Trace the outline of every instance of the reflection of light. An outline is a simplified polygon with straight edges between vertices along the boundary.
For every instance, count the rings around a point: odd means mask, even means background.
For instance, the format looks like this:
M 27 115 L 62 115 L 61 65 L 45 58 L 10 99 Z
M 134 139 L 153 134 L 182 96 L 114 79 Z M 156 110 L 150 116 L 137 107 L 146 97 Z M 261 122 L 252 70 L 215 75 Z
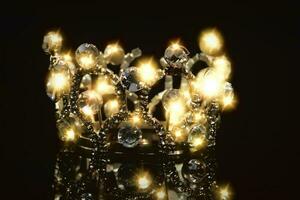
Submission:
M 94 114 L 94 113 L 91 107 L 86 105 L 87 106 L 85 106 L 81 109 L 85 116 L 90 117 L 88 118 L 92 118 Z
M 137 126 L 141 125 L 142 121 L 141 118 L 141 114 L 140 114 L 136 112 L 137 113 L 134 113 L 131 115 L 129 120 L 133 125 Z
M 200 36 L 199 41 L 200 49 L 205 53 L 209 55 L 219 54 L 223 47 L 223 40 L 221 35 L 219 31 L 215 29 L 209 29 L 204 31 L 203 31 Z
M 91 54 L 84 54 L 80 56 L 79 60 L 79 64 L 82 68 L 87 69 L 89 69 L 93 67 L 96 63 L 96 61 L 93 55 Z
M 166 198 L 166 192 L 164 188 L 161 188 L 156 191 L 156 196 L 158 200 L 161 200 Z
M 229 185 L 224 186 L 220 187 L 219 192 L 219 199 L 222 200 L 227 200 L 231 199 L 232 193 L 230 190 Z
M 68 90 L 70 85 L 68 76 L 67 76 L 65 72 L 51 72 L 48 80 L 47 85 L 48 89 L 52 91 L 54 94 L 58 93 L 58 94 Z
M 49 49 L 52 50 L 57 50 L 61 47 L 63 38 L 62 37 L 59 32 L 49 32 L 46 36 L 48 39 L 47 44 Z
M 234 108 L 237 102 L 237 101 L 235 97 L 234 93 L 230 93 L 232 94 L 223 95 L 221 102 L 224 110 L 229 110 Z
M 212 98 L 216 97 L 220 95 L 224 84 L 224 80 L 223 82 L 215 71 L 210 71 L 209 73 L 205 74 L 200 74 L 199 72 L 199 76 L 197 76 L 195 81 L 192 84 L 193 89 L 198 93 L 202 94 L 205 98 Z
M 152 61 L 153 60 L 147 60 L 149 61 L 142 62 L 142 63 L 138 65 L 137 69 L 138 77 L 139 80 L 147 85 L 151 86 L 152 85 L 157 81 L 158 77 L 158 72 L 156 67 Z
M 186 133 L 182 128 L 174 127 L 171 132 L 174 137 L 175 137 L 175 141 L 178 142 L 184 141 L 186 138 Z
M 66 61 L 72 61 L 72 57 L 70 53 L 66 53 L 63 55 L 63 59 Z
M 119 112 L 120 108 L 120 104 L 118 100 L 116 99 L 112 99 L 108 101 L 105 104 L 104 110 L 106 115 L 107 116 L 111 116 L 116 113 Z
M 231 71 L 231 64 L 227 57 L 223 56 L 219 56 L 221 57 L 218 57 L 214 59 L 212 64 L 215 69 L 216 72 L 219 77 L 224 80 L 228 79 L 230 75 Z
M 179 98 L 175 100 L 171 100 L 168 104 L 167 109 L 168 114 L 169 113 L 169 119 L 170 124 L 177 124 L 181 122 L 186 111 L 185 103 L 184 103 L 183 99 Z
M 65 136 L 65 140 L 68 141 L 73 141 L 75 139 L 75 135 L 76 135 L 74 130 L 72 129 L 68 129 L 67 131 L 66 129 Z
M 144 189 L 148 188 L 151 184 L 151 180 L 149 174 L 145 172 L 142 173 L 137 176 L 137 185 L 139 189 Z
M 115 89 L 113 85 L 111 84 L 110 83 L 108 79 L 104 77 L 99 77 L 97 81 L 96 82 L 96 90 L 99 94 L 103 95 L 106 94 L 110 94 L 114 93 Z

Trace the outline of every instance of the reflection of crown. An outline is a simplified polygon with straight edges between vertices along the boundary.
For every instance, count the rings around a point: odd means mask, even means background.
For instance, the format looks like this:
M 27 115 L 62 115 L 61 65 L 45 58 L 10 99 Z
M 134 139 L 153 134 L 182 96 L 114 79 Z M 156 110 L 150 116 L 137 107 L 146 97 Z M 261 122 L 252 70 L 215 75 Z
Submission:
M 81 44 L 76 51 L 74 58 L 69 54 L 65 54 L 61 52 L 62 38 L 58 32 L 50 32 L 44 37 L 43 50 L 50 54 L 50 62 L 49 73 L 47 80 L 47 93 L 55 103 L 57 111 L 57 125 L 59 132 L 59 136 L 64 145 L 58 155 L 55 173 L 55 199 L 159 199 L 229 199 L 231 195 L 227 187 L 221 187 L 216 184 L 215 169 L 215 147 L 216 131 L 219 120 L 219 111 L 232 106 L 234 99 L 233 89 L 228 81 L 230 74 L 231 66 L 229 61 L 223 52 L 223 41 L 219 32 L 215 29 L 209 29 L 200 35 L 199 41 L 202 52 L 190 57 L 187 49 L 178 42 L 173 43 L 165 50 L 165 54 L 160 60 L 161 68 L 156 65 L 153 59 L 143 59 L 132 66 L 132 62 L 141 55 L 141 50 L 137 48 L 126 54 L 119 44 L 109 44 L 102 53 L 92 44 Z M 159 111 L 161 105 L 164 112 L 163 117 Z M 159 83 L 163 83 L 164 87 L 157 87 Z M 120 65 L 120 70 L 116 70 L 116 65 Z M 195 74 L 201 64 L 202 69 Z M 175 84 L 179 80 L 179 87 Z

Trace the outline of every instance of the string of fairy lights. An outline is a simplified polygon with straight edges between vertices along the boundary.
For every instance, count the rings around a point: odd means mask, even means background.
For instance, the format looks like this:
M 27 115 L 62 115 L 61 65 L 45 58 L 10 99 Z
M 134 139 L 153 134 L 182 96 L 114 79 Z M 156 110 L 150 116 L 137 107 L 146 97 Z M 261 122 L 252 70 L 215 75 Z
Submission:
M 159 200 L 172 199 L 210 199 L 231 200 L 233 195 L 229 184 L 217 185 L 215 178 L 215 160 L 214 160 L 216 132 L 220 119 L 219 111 L 231 110 L 235 106 L 237 101 L 232 86 L 228 81 L 231 76 L 232 67 L 229 59 L 224 50 L 224 41 L 220 32 L 214 28 L 203 30 L 199 37 L 199 45 L 201 52 L 191 57 L 189 52 L 179 40 L 170 43 L 159 63 L 153 58 L 147 58 L 141 57 L 142 51 L 137 48 L 126 54 L 119 43 L 108 44 L 103 52 L 99 51 L 95 45 L 86 43 L 79 46 L 73 55 L 69 52 L 62 48 L 63 39 L 59 31 L 52 31 L 45 35 L 43 43 L 43 50 L 50 55 L 50 65 L 46 83 L 47 94 L 54 101 L 57 114 L 57 126 L 60 138 L 64 144 L 58 157 L 55 175 L 55 199 L 155 199 Z M 137 167 L 119 162 L 112 162 L 110 157 L 111 153 L 116 153 L 113 147 L 118 146 L 122 154 L 126 155 L 126 149 L 138 151 L 151 145 L 159 150 L 154 155 L 160 158 L 161 163 L 151 163 L 160 166 L 157 173 L 161 175 L 156 177 L 152 171 L 147 169 L 145 162 Z M 151 100 L 149 94 L 154 85 L 160 80 L 164 80 L 164 90 L 158 92 Z M 164 111 L 165 121 L 159 121 L 153 114 L 160 102 Z M 200 61 L 207 65 L 194 75 L 192 69 Z M 173 88 L 174 77 L 180 77 L 180 88 Z M 151 129 L 151 137 L 146 136 L 145 129 Z M 119 74 L 115 73 L 110 69 L 119 67 Z M 88 151 L 89 156 L 82 156 L 81 151 Z M 83 159 L 87 166 L 82 167 Z M 116 184 L 108 185 L 109 180 Z M 131 102 L 133 108 L 128 108 Z

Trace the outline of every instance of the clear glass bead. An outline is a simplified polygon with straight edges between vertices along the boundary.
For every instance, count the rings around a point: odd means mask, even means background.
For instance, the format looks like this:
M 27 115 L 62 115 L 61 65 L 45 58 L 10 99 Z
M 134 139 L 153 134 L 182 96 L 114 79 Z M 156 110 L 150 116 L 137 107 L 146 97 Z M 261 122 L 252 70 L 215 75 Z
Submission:
M 188 55 L 189 53 L 186 48 L 178 44 L 174 44 L 172 45 L 171 45 L 165 50 L 164 57 L 166 61 L 170 64 L 171 64 L 172 67 L 179 68 L 183 67 L 182 63 L 187 61 L 188 59 Z
M 205 127 L 206 126 L 200 125 L 196 125 L 194 126 L 193 126 L 190 130 L 188 138 L 188 142 L 190 145 L 190 146 L 194 147 L 195 143 L 196 140 L 200 138 L 203 139 L 205 138 L 207 131 Z
M 207 171 L 205 163 L 197 159 L 192 159 L 187 162 L 184 162 L 183 166 L 182 167 L 182 175 L 184 179 L 190 183 L 199 183 L 203 180 L 206 175 L 206 171 Z
M 80 111 L 82 112 L 85 117 L 91 120 L 93 120 L 96 113 L 99 112 L 101 106 L 103 101 L 102 102 L 102 97 L 97 94 L 96 92 L 89 90 L 82 92 L 79 96 L 77 103 Z
M 90 89 L 92 86 L 92 79 L 91 75 L 87 74 L 85 74 L 82 78 L 80 85 L 80 88 L 85 89 Z
M 123 145 L 123 146 L 128 148 L 132 148 L 138 145 L 140 141 L 142 138 L 142 131 L 139 129 L 128 125 L 124 125 L 126 126 L 120 128 L 118 132 L 118 142 Z
M 75 57 L 77 62 L 82 68 L 87 70 L 90 69 L 94 68 L 96 65 L 98 60 L 99 52 L 96 46 L 92 44 L 84 43 L 85 44 L 81 44 L 77 49 L 75 53 Z
M 177 89 L 173 89 L 166 91 L 162 98 L 162 103 L 164 108 L 167 109 L 168 105 L 170 101 L 175 100 L 180 98 L 180 91 Z
M 140 86 L 139 82 L 136 77 L 137 69 L 134 67 L 129 67 L 131 68 L 126 68 L 121 74 L 121 82 L 124 87 L 131 92 L 136 92 L 142 89 L 141 84 Z
M 117 44 L 108 44 L 104 51 L 104 56 L 107 60 L 110 63 L 114 65 L 120 65 L 123 61 L 125 54 L 125 53 L 122 47 Z

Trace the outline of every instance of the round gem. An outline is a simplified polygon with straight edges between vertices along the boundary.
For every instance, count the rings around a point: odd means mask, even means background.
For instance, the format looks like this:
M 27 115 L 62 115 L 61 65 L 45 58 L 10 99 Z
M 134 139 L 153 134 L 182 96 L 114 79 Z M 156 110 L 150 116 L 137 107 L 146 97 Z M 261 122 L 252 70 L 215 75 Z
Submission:
M 118 142 L 123 145 L 123 146 L 128 148 L 132 148 L 136 146 L 142 138 L 142 133 L 140 129 L 127 125 L 125 126 L 120 128 L 118 132 Z
M 192 127 L 189 133 L 188 140 L 188 142 L 192 148 L 193 147 L 200 146 L 204 141 L 206 134 L 206 128 L 202 125 L 194 125 L 196 126 Z
M 183 63 L 187 61 L 188 59 L 188 55 L 189 53 L 186 48 L 178 44 L 175 44 L 171 45 L 165 50 L 164 57 L 169 64 L 173 67 L 175 68 L 179 68 L 183 67 Z
M 99 52 L 96 46 L 92 44 L 90 44 L 84 43 L 78 47 L 75 53 L 75 57 L 77 62 L 82 68 L 87 70 L 92 68 L 96 66 L 98 60 Z
M 102 97 L 97 94 L 96 92 L 89 90 L 86 91 L 80 94 L 77 102 L 80 110 L 88 119 L 93 119 L 94 115 L 99 111 L 102 104 Z
M 121 74 L 121 82 L 124 87 L 131 92 L 136 92 L 142 89 L 139 83 L 139 82 L 136 77 L 137 69 L 134 67 L 129 67 L 131 68 L 126 68 Z
M 203 180 L 206 175 L 206 167 L 205 163 L 197 159 L 193 159 L 186 162 L 184 163 L 182 169 L 182 175 L 184 179 L 190 183 L 199 183 Z

